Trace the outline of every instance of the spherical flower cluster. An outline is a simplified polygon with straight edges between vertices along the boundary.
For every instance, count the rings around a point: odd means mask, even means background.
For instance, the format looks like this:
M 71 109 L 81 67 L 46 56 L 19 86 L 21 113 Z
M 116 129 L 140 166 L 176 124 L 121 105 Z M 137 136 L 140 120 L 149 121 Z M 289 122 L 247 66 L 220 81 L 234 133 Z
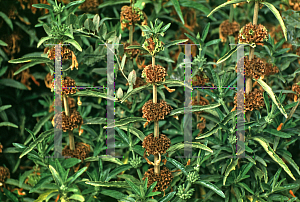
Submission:
M 150 64 L 145 67 L 142 73 L 142 76 L 145 77 L 146 77 L 146 82 L 149 83 L 155 83 L 164 81 L 166 76 L 167 76 L 167 72 L 166 72 L 165 68 L 159 65 L 155 65 L 154 67 Z
M 250 22 L 251 23 L 246 24 L 240 31 L 238 38 L 239 39 L 239 43 L 253 44 L 254 43 L 257 45 L 263 45 L 263 41 L 268 39 L 268 34 L 267 30 L 264 26 L 260 24 L 258 25 L 254 25 Z
M 10 178 L 10 172 L 8 168 L 6 167 L 0 166 L 0 186 L 4 186 L 3 185 L 5 186 L 5 183 L 6 179 Z
M 192 86 L 199 87 L 205 86 L 208 81 L 209 83 L 209 79 L 205 74 L 201 74 L 199 75 L 195 75 L 193 78 L 192 82 Z
M 155 174 L 154 172 L 154 168 L 150 168 L 147 172 L 145 172 L 143 179 L 144 181 L 148 176 L 148 182 L 147 186 L 149 187 L 150 185 L 156 181 L 157 181 L 157 183 L 153 190 L 153 192 L 161 191 L 165 191 L 170 185 L 173 178 L 172 174 L 168 168 L 166 167 L 162 167 L 164 168 L 160 170 L 160 174 Z
M 258 109 L 257 110 L 263 107 L 264 107 L 265 103 L 264 104 L 263 92 L 257 89 L 255 89 L 247 95 L 245 95 L 245 111 L 253 111 L 254 109 Z M 238 95 L 238 100 L 241 100 L 243 95 L 243 91 L 242 90 L 237 93 Z M 234 104 L 237 105 L 237 94 L 234 99 Z
M 146 102 L 142 108 L 143 116 L 143 118 L 146 118 L 148 122 L 153 121 L 163 120 L 166 115 L 168 115 L 173 108 L 167 104 L 164 100 L 160 100 L 159 103 L 153 103 L 153 100 L 150 100 Z
M 154 155 L 157 154 L 162 154 L 166 153 L 167 149 L 169 149 L 171 142 L 169 138 L 166 135 L 162 134 L 159 135 L 159 138 L 155 137 L 154 137 L 153 133 L 152 133 L 145 137 L 142 144 L 143 148 L 145 148 L 145 151 L 149 157 L 150 154 Z
M 255 55 L 253 59 L 250 62 L 248 56 L 244 57 L 244 68 L 245 74 L 242 72 L 241 67 L 243 67 L 242 63 L 242 59 L 239 60 L 236 66 L 236 72 L 243 74 L 247 77 L 256 78 L 254 79 L 259 79 L 260 77 L 265 75 L 265 71 L 266 67 L 265 63 L 259 58 Z
M 124 6 L 121 8 L 120 19 L 121 25 L 121 29 L 124 31 L 125 28 L 129 29 L 130 26 L 136 24 L 134 23 L 143 22 L 140 24 L 144 25 L 147 25 L 147 17 L 145 13 L 146 12 L 141 11 L 139 8 L 135 7 L 133 8 L 128 6 Z
M 220 38 L 222 42 L 226 42 L 228 36 L 234 36 L 236 41 L 237 41 L 240 29 L 240 25 L 239 23 L 235 21 L 231 23 L 230 24 L 229 20 L 226 20 L 222 22 L 219 27 L 219 38 Z
M 69 77 L 65 77 L 62 81 L 62 83 L 63 89 L 62 89 L 64 94 L 68 95 L 69 94 L 73 94 L 77 92 L 79 90 L 74 88 L 76 87 L 75 81 L 76 80 L 74 80 Z
M 62 112 L 62 119 L 60 120 L 59 121 L 58 114 L 55 115 L 53 120 L 52 122 L 54 127 L 61 129 L 65 132 L 68 130 L 72 130 L 71 131 L 75 128 L 78 128 L 78 125 L 80 130 L 80 126 L 83 124 L 83 120 L 79 113 L 75 110 L 71 110 L 70 113 L 71 114 L 70 116 L 66 116 L 65 112 Z M 61 123 L 61 127 L 63 128 L 60 128 L 60 124 L 58 123 Z

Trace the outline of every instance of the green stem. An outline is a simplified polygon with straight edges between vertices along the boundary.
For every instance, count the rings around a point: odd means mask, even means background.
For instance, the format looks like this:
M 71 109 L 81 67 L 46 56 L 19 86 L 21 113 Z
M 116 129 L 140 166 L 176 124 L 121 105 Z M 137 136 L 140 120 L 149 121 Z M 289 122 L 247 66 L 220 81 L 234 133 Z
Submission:
M 74 150 L 75 149 L 74 136 L 73 131 L 69 130 L 68 129 L 69 139 L 69 145 L 71 150 Z M 67 117 L 69 117 L 69 115 L 70 117 L 69 108 L 66 95 L 63 95 L 64 103 L 65 112 Z
M 221 103 L 225 110 L 228 115 L 230 113 L 228 109 L 228 108 L 223 100 L 222 99 Z
M 233 22 L 234 14 L 234 9 L 233 5 L 231 5 L 230 10 L 229 19 L 229 23 L 232 23 Z
M 60 14 L 57 15 L 58 19 L 58 25 L 60 26 L 61 25 Z
M 192 185 L 190 181 L 189 180 L 186 188 L 185 189 L 186 194 L 187 192 L 191 186 Z

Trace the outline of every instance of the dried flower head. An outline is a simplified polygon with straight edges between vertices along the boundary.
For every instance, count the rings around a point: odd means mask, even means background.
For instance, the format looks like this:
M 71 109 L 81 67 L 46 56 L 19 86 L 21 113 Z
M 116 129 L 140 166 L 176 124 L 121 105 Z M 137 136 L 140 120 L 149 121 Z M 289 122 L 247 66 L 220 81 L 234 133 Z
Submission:
M 80 166 L 83 165 L 83 164 L 83 160 L 89 157 L 90 151 L 90 145 L 81 142 L 77 142 L 76 144 L 75 142 L 75 149 L 73 150 L 72 151 L 68 145 L 64 147 L 64 149 L 62 151 L 62 155 L 66 157 L 67 159 L 68 157 L 80 159 L 82 162 L 82 163 L 76 164 L 78 165 L 73 167 L 73 168 L 75 172 L 79 170 Z M 84 165 L 86 165 L 88 167 L 90 164 L 90 162 Z
M 0 166 L 0 187 L 3 186 L 5 186 L 5 183 L 6 179 L 10 178 L 10 172 L 8 168 L 6 167 Z
M 67 95 L 69 94 L 73 94 L 77 92 L 79 90 L 74 87 L 76 87 L 75 80 L 74 80 L 69 77 L 65 77 L 62 81 L 63 93 Z
M 200 121 L 203 121 L 199 123 L 198 122 L 197 127 L 199 130 L 200 131 L 198 135 L 202 134 L 202 133 L 206 126 L 206 119 L 202 117 Z
M 257 110 L 265 106 L 264 98 L 263 97 L 263 93 L 262 91 L 255 88 L 254 90 L 247 95 L 245 95 L 245 101 L 244 100 L 245 106 L 245 111 L 253 111 L 254 109 L 258 109 Z M 237 94 L 234 98 L 234 103 L 236 107 L 237 103 L 237 96 L 238 94 L 238 100 L 242 100 L 243 99 L 242 96 L 244 96 L 244 94 L 242 90 L 237 93 Z
M 244 68 L 245 74 L 243 73 L 241 68 L 242 66 L 242 59 L 239 60 L 236 66 L 236 72 L 238 72 L 245 75 L 246 77 L 250 77 L 252 78 L 259 79 L 260 77 L 265 75 L 265 71 L 266 67 L 265 63 L 259 58 L 255 55 L 254 54 L 254 58 L 250 61 L 249 62 L 249 57 L 247 56 L 244 57 Z
M 265 76 L 267 76 L 275 74 L 279 72 L 279 71 L 278 67 L 273 64 L 269 63 L 267 63 L 265 69 Z
M 79 6 L 80 9 L 85 11 L 89 11 L 88 12 L 97 10 L 98 6 L 100 5 L 98 0 L 85 0 L 85 2 Z
M 145 13 L 138 8 L 136 7 L 133 8 L 128 6 L 123 6 L 121 9 L 120 18 L 121 26 L 121 30 L 122 28 L 123 32 L 126 27 L 129 31 L 131 25 L 133 25 L 136 23 L 142 23 L 142 25 L 145 24 L 143 25 L 147 24 L 147 20 L 145 23 L 145 19 L 147 18 Z M 134 32 L 134 28 L 133 26 L 133 30 Z
M 146 82 L 149 83 L 155 83 L 164 81 L 166 76 L 167 76 L 167 72 L 166 72 L 165 68 L 159 65 L 155 65 L 153 69 L 153 67 L 152 64 L 150 64 L 145 67 L 142 73 L 142 76 L 145 77 L 146 77 Z
M 296 11 L 300 11 L 300 1 L 298 0 L 289 0 L 289 4 L 292 9 Z
M 0 142 L 0 153 L 2 153 L 3 147 L 3 146 Z
M 164 167 L 160 170 L 160 174 L 155 174 L 154 172 L 154 168 L 150 168 L 147 172 L 145 172 L 143 179 L 144 181 L 148 176 L 148 182 L 147 187 L 148 187 L 153 183 L 156 181 L 157 181 L 157 183 L 154 189 L 153 188 L 153 192 L 161 191 L 165 191 L 170 185 L 173 178 L 172 174 L 168 168 L 167 167 Z
M 299 94 L 300 96 L 300 86 L 296 83 L 292 85 L 292 91 L 296 92 L 298 96 Z
M 173 108 L 167 104 L 164 100 L 160 100 L 159 103 L 153 103 L 153 100 L 150 100 L 146 102 L 142 108 L 143 118 L 146 118 L 148 122 L 153 121 L 163 120 L 166 115 L 170 113 L 170 112 Z
M 263 45 L 263 41 L 268 39 L 268 32 L 266 28 L 262 25 L 261 24 L 257 25 L 253 25 L 251 22 L 247 24 L 240 30 L 239 37 L 239 43 L 253 44 L 254 43 L 257 45 Z
M 192 82 L 192 86 L 199 87 L 205 86 L 208 81 L 209 83 L 209 78 L 203 73 L 198 74 L 200 75 L 195 75 L 193 78 Z
M 72 51 L 65 46 L 63 44 L 61 47 L 61 60 L 63 61 L 72 59 L 72 55 L 73 51 Z M 55 58 L 55 47 L 51 47 L 49 50 L 49 47 L 47 47 L 44 49 L 44 53 L 47 53 L 50 60 L 54 60 Z
M 123 42 L 124 48 L 124 52 L 130 56 L 130 60 L 131 59 L 135 58 L 142 53 L 141 52 L 139 49 L 126 49 L 129 45 L 130 47 L 130 43 L 126 43 L 128 42 L 124 43 Z M 137 41 L 133 41 L 132 45 L 137 45 L 141 46 L 140 45 Z
M 50 71 L 46 76 L 44 80 L 45 84 L 46 87 L 51 89 L 52 88 L 54 87 L 52 86 L 53 84 L 54 75 L 51 75 Z
M 240 29 L 240 24 L 237 22 L 235 21 L 231 23 L 230 24 L 229 20 L 225 20 L 220 24 L 219 31 L 219 38 L 220 38 L 222 42 L 226 42 L 228 36 L 233 36 L 235 37 L 235 41 L 237 41 Z
M 166 135 L 162 134 L 159 135 L 159 138 L 155 137 L 154 136 L 152 132 L 151 134 L 150 134 L 144 138 L 142 146 L 143 146 L 144 149 L 145 147 L 145 151 L 149 157 L 150 154 L 154 155 L 157 154 L 162 154 L 166 153 L 167 149 L 169 149 L 171 142 L 169 138 Z

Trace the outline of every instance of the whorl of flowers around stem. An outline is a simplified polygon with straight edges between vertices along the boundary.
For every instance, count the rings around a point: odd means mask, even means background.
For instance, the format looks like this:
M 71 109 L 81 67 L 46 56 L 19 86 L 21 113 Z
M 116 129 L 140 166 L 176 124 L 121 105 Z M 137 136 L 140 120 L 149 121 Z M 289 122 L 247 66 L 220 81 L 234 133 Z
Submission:
M 297 100 L 300 95 L 300 86 L 296 83 L 292 85 L 292 91 L 296 92 L 296 95 L 294 95 L 294 101 L 298 101 Z
M 171 171 L 166 167 L 165 166 L 160 170 L 160 174 L 155 174 L 154 172 L 154 168 L 150 168 L 147 172 L 145 172 L 143 179 L 144 181 L 148 176 L 148 182 L 147 187 L 148 187 L 153 183 L 156 181 L 157 181 L 157 183 L 153 190 L 153 192 L 162 191 L 162 192 L 166 190 L 170 185 L 173 178 Z
M 150 65 L 147 65 L 142 72 L 142 77 L 146 77 L 146 82 L 149 83 L 153 84 L 159 82 L 165 81 L 165 77 L 167 76 L 167 72 L 166 72 L 165 68 L 159 65 L 155 65 L 153 69 L 153 67 L 151 63 Z
M 69 145 L 66 145 L 62 151 L 62 155 L 66 157 L 67 158 L 76 158 L 81 160 L 83 162 L 76 164 L 78 165 L 73 167 L 75 172 L 79 170 L 80 167 L 83 163 L 84 159 L 88 158 L 90 155 L 90 145 L 81 142 L 77 142 L 75 145 L 75 149 L 73 150 L 70 149 Z M 86 164 L 87 168 L 90 164 L 90 162 Z
M 123 6 L 121 9 L 120 18 L 121 26 L 121 30 L 122 28 L 123 32 L 126 27 L 129 31 L 131 25 L 134 25 L 135 23 L 139 23 L 143 25 L 147 25 L 147 17 L 145 13 L 146 12 L 141 11 L 139 8 L 135 7 L 134 8 L 127 6 Z M 133 10 L 134 12 L 131 11 Z M 134 29 L 133 30 L 134 32 Z
M 235 21 L 231 23 L 230 24 L 229 20 L 226 20 L 222 22 L 219 27 L 219 38 L 220 38 L 222 42 L 226 42 L 228 36 L 233 36 L 235 37 L 235 41 L 237 41 L 240 29 L 240 25 L 239 23 Z
M 83 120 L 79 113 L 75 110 L 71 110 L 70 112 L 70 116 L 67 116 L 65 112 L 62 112 L 62 119 L 60 120 L 59 121 L 57 113 L 54 117 L 52 122 L 53 126 L 59 127 L 58 128 L 58 129 L 62 129 L 65 132 L 69 130 L 71 130 L 71 132 L 74 128 L 78 128 L 79 125 L 79 132 L 82 124 L 83 124 Z M 60 128 L 60 124 L 58 123 L 61 123 L 62 128 Z
M 254 90 L 247 95 L 245 95 L 245 111 L 253 111 L 254 109 L 258 109 L 256 110 L 263 108 L 265 105 L 263 96 L 263 92 L 255 88 Z M 244 98 L 244 94 L 242 90 L 237 93 L 234 98 L 234 103 L 236 107 L 237 103 L 237 99 L 239 100 L 243 100 Z
M 5 188 L 5 183 L 6 179 L 10 178 L 10 172 L 8 168 L 6 167 L 0 166 L 0 187 L 4 186 Z
M 296 11 L 300 11 L 300 1 L 298 0 L 289 0 L 289 4 L 292 9 Z
M 163 120 L 165 116 L 169 114 L 173 108 L 167 104 L 164 100 L 160 100 L 159 103 L 153 103 L 153 100 L 150 100 L 146 102 L 142 108 L 143 118 L 146 118 L 148 122 L 152 121 L 156 121 Z
M 198 74 L 200 75 L 195 75 L 192 80 L 192 86 L 196 87 L 200 87 L 205 86 L 208 81 L 209 83 L 209 78 L 203 73 Z
M 264 25 L 258 24 L 260 25 L 254 25 L 250 22 L 251 23 L 246 24 L 240 31 L 238 38 L 239 39 L 239 43 L 250 44 L 263 45 L 263 42 L 268 39 L 268 32 Z
M 69 49 L 65 46 L 62 45 L 61 48 L 61 58 L 62 62 L 64 62 L 68 60 L 72 60 L 71 71 L 72 69 L 73 71 L 74 67 L 78 70 L 78 64 L 77 59 L 73 51 Z M 50 50 L 49 47 L 46 47 L 44 50 L 45 55 L 47 53 L 49 59 L 51 60 L 55 59 L 55 47 L 52 47 Z
M 153 133 L 150 134 L 144 138 L 142 145 L 143 148 L 145 148 L 145 151 L 149 157 L 150 154 L 154 155 L 157 154 L 162 154 L 166 153 L 167 149 L 171 148 L 170 147 L 171 142 L 169 138 L 166 135 L 162 134 L 159 135 L 159 139 L 158 137 L 154 137 Z
M 159 52 L 164 50 L 164 43 L 157 38 L 159 37 L 154 37 L 150 36 L 152 37 L 147 38 L 143 44 L 142 47 L 148 51 L 152 56 L 154 56 Z
M 67 95 L 70 94 L 74 94 L 79 90 L 74 87 L 76 87 L 75 80 L 74 80 L 69 77 L 65 77 L 62 81 L 63 93 Z

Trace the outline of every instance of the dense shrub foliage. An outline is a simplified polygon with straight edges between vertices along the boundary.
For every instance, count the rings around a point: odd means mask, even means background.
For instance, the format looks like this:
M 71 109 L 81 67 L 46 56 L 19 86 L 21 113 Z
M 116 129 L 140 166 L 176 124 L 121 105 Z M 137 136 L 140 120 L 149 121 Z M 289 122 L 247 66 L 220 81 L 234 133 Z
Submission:
M 0 145 L 0 201 L 48 201 L 63 202 L 80 201 L 95 202 L 99 201 L 142 202 L 218 201 L 235 202 L 299 201 L 300 175 L 300 149 L 299 145 L 300 127 L 300 112 L 298 106 L 300 102 L 300 0 L 122 0 L 53 0 L 1 0 L 0 5 Z M 109 73 L 109 51 L 114 57 L 114 71 Z M 114 121 L 109 123 L 108 106 L 114 107 Z M 58 79 L 61 75 L 61 101 L 57 96 Z M 192 128 L 191 135 L 187 133 L 189 120 Z M 107 86 L 114 80 L 114 91 Z M 54 70 L 61 63 L 61 73 Z M 191 56 L 185 54 L 190 45 Z M 57 109 L 58 103 L 62 105 L 62 112 Z M 59 129 L 63 137 L 56 136 Z M 62 54 L 57 55 L 59 46 Z M 192 92 L 190 100 L 186 95 Z

